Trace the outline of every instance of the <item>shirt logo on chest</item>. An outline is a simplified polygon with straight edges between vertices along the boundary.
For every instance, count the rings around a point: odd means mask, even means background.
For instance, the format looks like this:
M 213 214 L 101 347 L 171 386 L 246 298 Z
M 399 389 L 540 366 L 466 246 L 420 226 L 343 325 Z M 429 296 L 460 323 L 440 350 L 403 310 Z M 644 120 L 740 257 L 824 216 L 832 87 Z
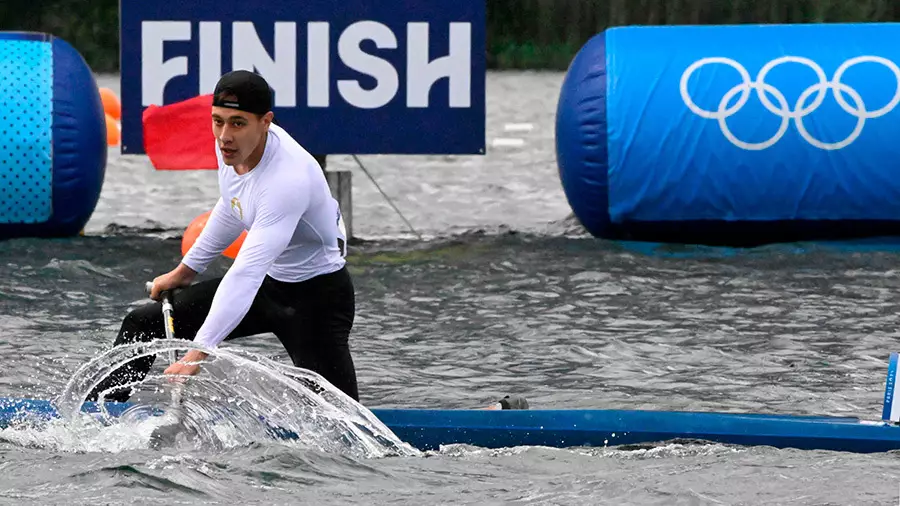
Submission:
M 233 212 L 236 208 L 239 215 L 239 219 L 243 220 L 243 214 L 241 204 L 238 198 L 234 196 L 231 200 L 231 209 Z

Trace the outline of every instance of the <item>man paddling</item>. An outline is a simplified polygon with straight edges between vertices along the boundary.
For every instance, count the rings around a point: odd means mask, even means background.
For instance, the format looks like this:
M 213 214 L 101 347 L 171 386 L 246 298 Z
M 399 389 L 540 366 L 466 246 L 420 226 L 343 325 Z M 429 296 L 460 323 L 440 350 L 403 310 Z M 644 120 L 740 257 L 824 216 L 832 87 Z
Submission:
M 345 236 L 339 224 L 340 212 L 317 161 L 295 140 L 274 122 L 272 91 L 265 79 L 255 73 L 239 70 L 221 76 L 213 94 L 212 125 L 215 138 L 220 196 L 202 233 L 175 269 L 154 279 L 150 297 L 159 301 L 161 292 L 176 289 L 171 300 L 177 314 L 176 335 L 213 349 L 224 340 L 271 332 L 280 340 L 295 366 L 314 371 L 358 402 L 357 378 L 349 346 L 349 336 L 355 316 L 355 290 L 345 263 Z M 164 338 L 159 302 L 135 309 L 125 317 L 114 345 Z M 116 370 L 88 395 L 87 401 L 97 400 L 99 392 L 112 388 L 105 399 L 125 402 L 131 395 L 131 387 L 115 388 L 145 378 L 155 360 L 153 356 L 136 359 Z M 245 229 L 249 231 L 235 260 L 224 277 L 191 284 Z M 196 375 L 207 354 L 193 349 L 165 370 L 166 375 Z

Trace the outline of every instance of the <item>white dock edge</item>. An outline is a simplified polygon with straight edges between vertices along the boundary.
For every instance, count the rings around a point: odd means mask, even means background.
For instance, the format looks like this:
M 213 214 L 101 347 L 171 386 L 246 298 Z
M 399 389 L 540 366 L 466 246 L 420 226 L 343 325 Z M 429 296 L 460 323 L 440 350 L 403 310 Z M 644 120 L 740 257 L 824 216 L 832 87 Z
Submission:
M 332 195 L 338 202 L 346 229 L 348 240 L 353 238 L 352 215 L 352 172 L 348 170 L 325 170 L 326 179 L 330 188 Z

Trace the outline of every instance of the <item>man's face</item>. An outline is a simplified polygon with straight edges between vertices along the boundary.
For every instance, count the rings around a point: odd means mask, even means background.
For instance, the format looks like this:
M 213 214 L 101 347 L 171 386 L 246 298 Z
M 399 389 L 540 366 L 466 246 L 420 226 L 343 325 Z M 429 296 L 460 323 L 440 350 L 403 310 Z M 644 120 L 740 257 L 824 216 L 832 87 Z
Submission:
M 213 132 L 223 156 L 225 164 L 232 166 L 243 164 L 259 145 L 268 129 L 271 113 L 261 117 L 251 113 L 223 107 L 212 107 Z

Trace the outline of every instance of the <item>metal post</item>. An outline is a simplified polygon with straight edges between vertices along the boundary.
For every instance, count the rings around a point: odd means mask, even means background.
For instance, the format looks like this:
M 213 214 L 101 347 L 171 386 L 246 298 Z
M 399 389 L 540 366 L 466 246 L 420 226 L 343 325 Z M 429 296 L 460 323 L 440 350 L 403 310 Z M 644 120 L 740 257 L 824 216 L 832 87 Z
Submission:
M 348 240 L 353 237 L 352 216 L 352 172 L 348 170 L 331 170 L 325 172 L 326 178 L 332 195 L 338 202 L 343 218 L 346 229 Z

